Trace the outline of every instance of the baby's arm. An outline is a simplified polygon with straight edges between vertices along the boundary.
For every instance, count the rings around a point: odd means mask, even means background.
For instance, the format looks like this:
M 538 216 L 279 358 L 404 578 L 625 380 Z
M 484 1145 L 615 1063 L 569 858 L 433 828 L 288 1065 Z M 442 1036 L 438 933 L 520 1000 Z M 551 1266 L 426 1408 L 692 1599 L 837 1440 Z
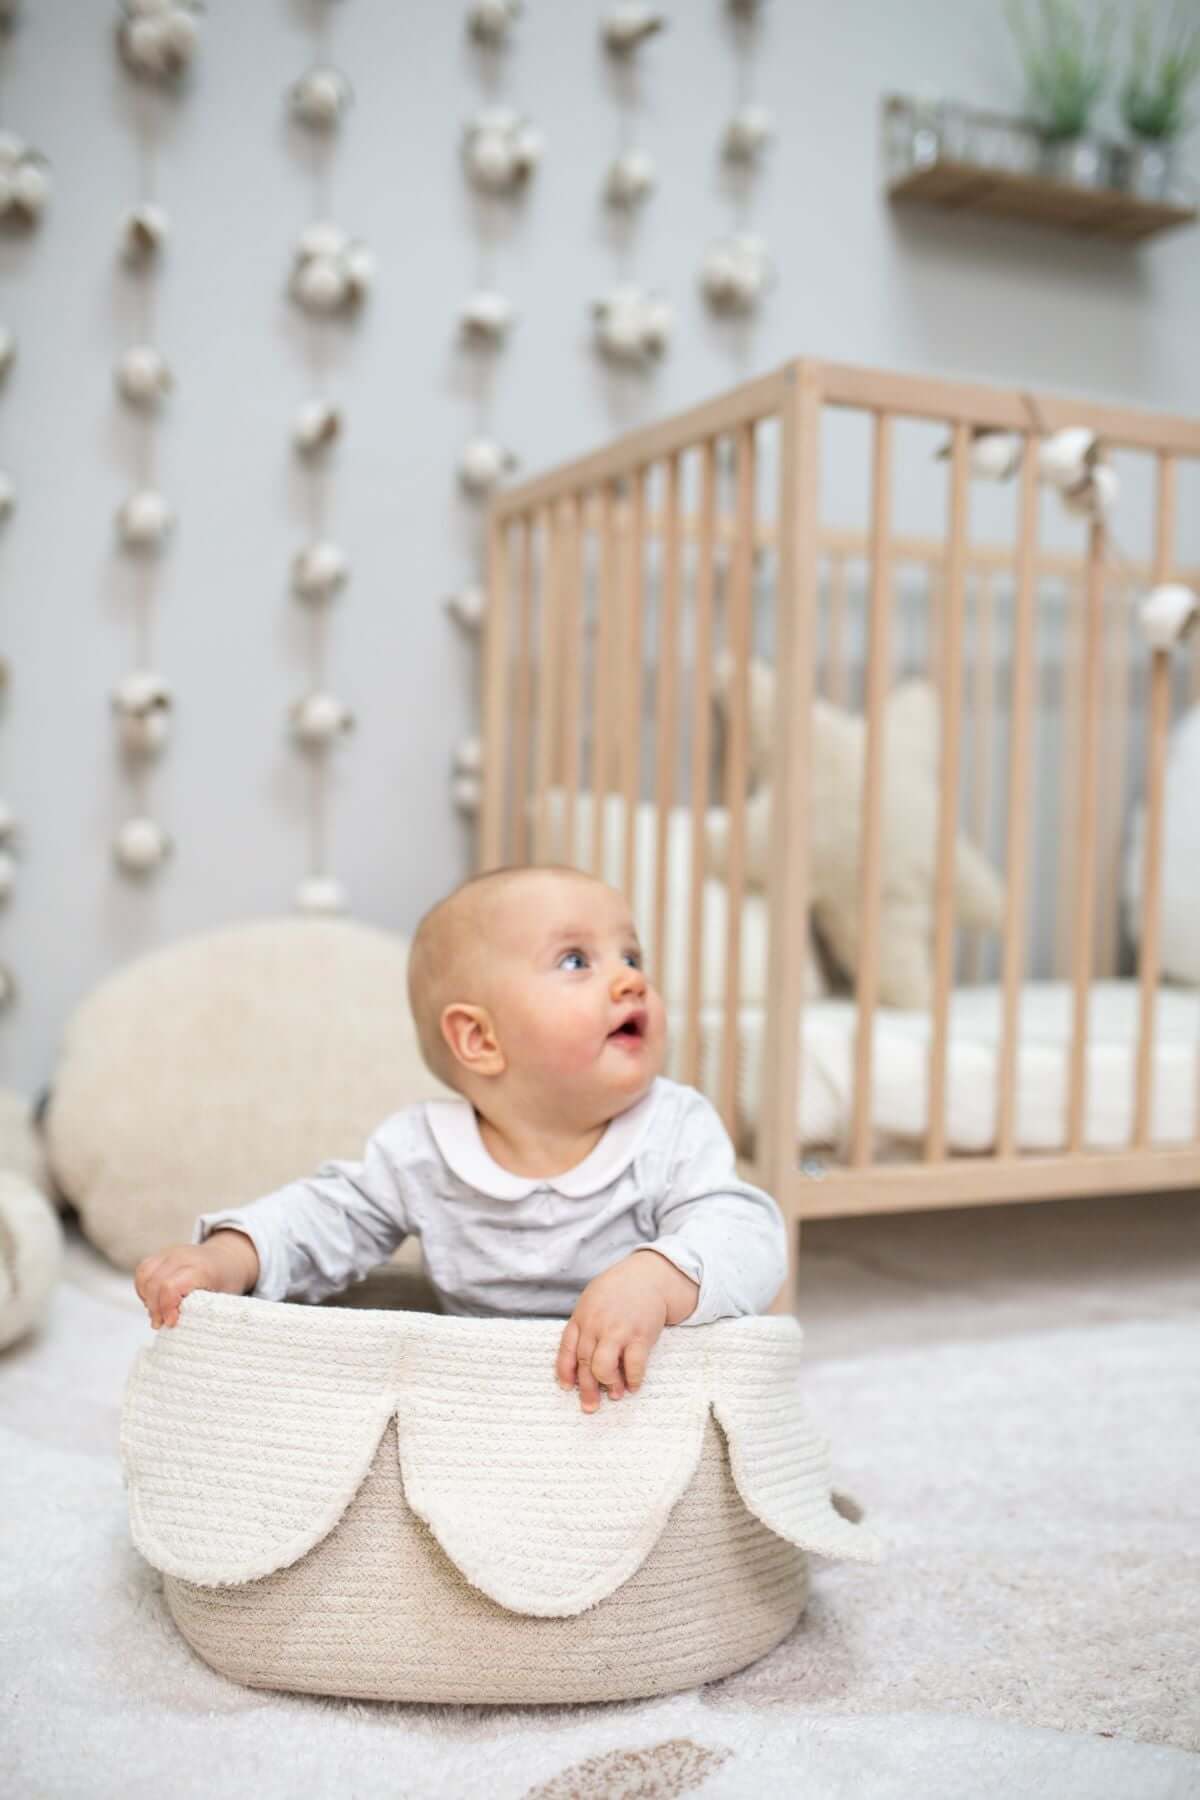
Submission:
M 650 1352 L 666 1325 L 700 1324 L 767 1309 L 787 1277 L 786 1229 L 777 1204 L 768 1194 L 738 1177 L 734 1149 L 718 1113 L 706 1098 L 694 1090 L 688 1097 L 669 1165 L 669 1176 L 655 1214 L 660 1236 L 587 1284 L 560 1341 L 556 1372 L 563 1386 L 578 1386 L 584 1411 L 597 1410 L 600 1386 L 615 1400 L 640 1387 Z
M 220 1229 L 203 1245 L 173 1246 L 142 1260 L 135 1271 L 135 1289 L 145 1304 L 154 1330 L 165 1324 L 172 1327 L 178 1323 L 179 1306 L 188 1293 L 200 1289 L 243 1295 L 254 1287 L 258 1277 L 259 1261 L 253 1242 L 243 1233 L 233 1229 Z
M 190 1288 L 208 1286 L 220 1291 L 253 1292 L 257 1298 L 316 1302 L 362 1279 L 397 1248 L 412 1228 L 407 1199 L 413 1107 L 389 1117 L 369 1139 L 362 1162 L 328 1160 L 311 1177 L 301 1178 L 247 1205 L 203 1214 L 196 1220 L 191 1246 L 176 1246 L 161 1255 L 173 1258 L 171 1267 L 217 1278 L 190 1280 Z M 233 1250 L 217 1241 L 235 1235 L 241 1247 Z M 136 1274 L 150 1280 L 149 1258 Z M 178 1304 L 164 1321 L 172 1325 L 178 1319 Z M 142 1280 L 135 1278 L 140 1296 L 146 1301 Z

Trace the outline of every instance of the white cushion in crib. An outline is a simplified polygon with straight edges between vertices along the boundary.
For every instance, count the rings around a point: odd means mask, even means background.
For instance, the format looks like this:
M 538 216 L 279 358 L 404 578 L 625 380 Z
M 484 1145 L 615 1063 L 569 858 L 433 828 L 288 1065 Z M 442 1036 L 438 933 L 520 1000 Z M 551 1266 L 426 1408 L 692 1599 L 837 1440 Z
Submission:
M 184 1299 L 179 1325 L 140 1351 L 126 1391 L 120 1443 L 134 1544 L 165 1577 L 174 1616 L 201 1654 L 254 1684 L 405 1698 L 512 1700 L 613 1698 L 667 1689 L 740 1666 L 785 1634 L 803 1606 L 803 1552 L 868 1562 L 879 1558 L 880 1544 L 832 1504 L 828 1444 L 806 1420 L 798 1391 L 801 1333 L 793 1319 L 746 1318 L 663 1334 L 640 1394 L 588 1416 L 552 1374 L 562 1322 L 477 1320 L 272 1303 L 199 1291 Z M 583 1613 L 608 1650 L 564 1685 L 561 1647 L 565 1624 Z M 379 1667 L 345 1667 L 362 1594 L 383 1592 L 373 1628 Z M 352 1512 L 356 1568 L 324 1584 L 325 1544 Z M 463 1663 L 461 1641 L 472 1618 L 498 1651 L 485 1664 Z M 721 1621 L 711 1643 L 702 1635 L 674 1661 L 685 1620 Z M 431 1616 L 429 1594 L 438 1568 L 452 1573 Z M 665 1553 L 671 1560 L 671 1580 L 641 1572 Z M 371 1495 L 365 1521 L 357 1509 L 359 1491 Z M 400 1586 L 381 1590 L 385 1566 Z

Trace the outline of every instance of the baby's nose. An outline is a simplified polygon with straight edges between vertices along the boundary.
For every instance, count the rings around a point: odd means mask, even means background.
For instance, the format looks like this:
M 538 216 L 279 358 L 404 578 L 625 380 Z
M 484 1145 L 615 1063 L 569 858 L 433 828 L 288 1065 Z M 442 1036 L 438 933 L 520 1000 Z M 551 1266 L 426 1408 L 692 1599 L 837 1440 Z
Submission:
M 628 992 L 642 994 L 646 991 L 647 979 L 644 970 L 626 965 L 622 966 L 614 980 L 613 987 L 614 998 Z

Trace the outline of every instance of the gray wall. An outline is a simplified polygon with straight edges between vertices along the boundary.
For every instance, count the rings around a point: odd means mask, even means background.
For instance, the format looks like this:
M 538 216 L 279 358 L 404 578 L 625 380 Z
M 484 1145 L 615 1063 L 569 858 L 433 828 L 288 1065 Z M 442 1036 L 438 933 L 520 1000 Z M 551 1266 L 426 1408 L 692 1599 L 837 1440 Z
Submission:
M 66 1012 L 106 970 L 139 951 L 200 927 L 286 908 L 307 855 L 303 772 L 282 731 L 286 705 L 305 684 L 305 641 L 285 576 L 305 523 L 285 433 L 307 386 L 300 329 L 281 293 L 292 243 L 309 216 L 310 180 L 282 121 L 281 92 L 310 59 L 303 11 L 280 0 L 212 0 L 188 97 L 168 108 L 159 184 L 176 232 L 157 292 L 158 339 L 180 375 L 158 439 L 162 484 L 181 520 L 157 581 L 156 659 L 177 688 L 178 728 L 150 791 L 178 851 L 156 882 L 134 887 L 113 872 L 108 845 L 129 798 L 113 745 L 107 691 L 132 660 L 131 573 L 113 549 L 112 512 L 130 487 L 135 444 L 111 391 L 113 358 L 138 335 L 129 282 L 114 271 L 114 221 L 138 191 L 129 81 L 111 53 L 112 4 L 30 0 L 27 22 L 2 51 L 3 119 L 52 158 L 58 190 L 40 234 L 1 246 L 2 315 L 20 337 L 21 360 L 0 400 L 0 460 L 19 483 L 19 510 L 0 541 L 2 639 L 15 684 L 0 725 L 0 787 L 27 824 L 18 891 L 0 923 L 0 952 L 21 983 L 21 1004 L 0 1025 L 0 1079 L 32 1089 L 48 1076 Z M 589 350 L 586 304 L 611 278 L 615 262 L 594 195 L 618 135 L 613 93 L 595 43 L 596 5 L 530 0 L 504 77 L 508 95 L 546 130 L 548 158 L 496 264 L 523 317 L 494 389 L 494 422 L 532 468 L 589 448 L 622 424 L 679 408 L 799 352 L 1198 411 L 1200 367 L 1195 354 L 1200 235 L 1190 230 L 1139 252 L 970 218 L 894 217 L 880 197 L 877 100 L 884 90 L 943 92 L 1005 106 L 1020 93 L 1000 8 L 983 0 L 846 0 L 830 9 L 773 0 L 756 91 L 778 113 L 782 132 L 760 184 L 758 220 L 780 263 L 780 283 L 750 334 L 706 320 L 694 285 L 698 256 L 731 216 L 711 149 L 734 92 L 735 72 L 718 0 L 680 2 L 646 63 L 643 140 L 661 161 L 662 182 L 640 232 L 635 270 L 678 304 L 679 339 L 648 384 L 603 374 Z M 330 332 L 350 433 L 336 460 L 329 528 L 353 557 L 354 576 L 330 623 L 330 680 L 359 711 L 360 730 L 335 763 L 333 860 L 363 918 L 402 929 L 469 868 L 470 834 L 450 808 L 447 780 L 454 742 L 475 725 L 476 652 L 441 611 L 440 594 L 471 573 L 476 543 L 451 474 L 473 407 L 453 338 L 453 311 L 473 285 L 479 250 L 457 157 L 458 128 L 484 94 L 452 0 L 360 0 L 332 8 L 334 56 L 358 94 L 332 165 L 333 215 L 377 250 L 379 287 L 356 329 Z

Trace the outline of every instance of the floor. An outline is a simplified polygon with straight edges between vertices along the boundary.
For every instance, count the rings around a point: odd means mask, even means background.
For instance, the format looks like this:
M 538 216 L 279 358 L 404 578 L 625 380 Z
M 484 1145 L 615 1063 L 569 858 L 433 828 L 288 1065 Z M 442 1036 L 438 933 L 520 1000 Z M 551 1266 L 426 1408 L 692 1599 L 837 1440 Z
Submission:
M 0 1485 L 3 1491 L 0 1729 L 13 1796 L 293 1796 L 545 1800 L 802 1795 L 808 1800 L 969 1800 L 1045 1794 L 1060 1800 L 1195 1800 L 1200 1777 L 1200 1195 L 1063 1202 L 815 1223 L 803 1232 L 800 1308 L 808 1354 L 807 1407 L 833 1442 L 836 1484 L 857 1497 L 888 1548 L 879 1568 L 818 1564 L 809 1613 L 790 1639 L 757 1665 L 707 1689 L 658 1701 L 595 1708 L 443 1709 L 332 1701 L 243 1690 L 206 1668 L 180 1639 L 164 1607 L 158 1578 L 130 1547 L 115 1439 L 122 1392 L 133 1351 L 152 1337 L 129 1281 L 71 1229 L 65 1271 L 44 1330 L 0 1356 Z

